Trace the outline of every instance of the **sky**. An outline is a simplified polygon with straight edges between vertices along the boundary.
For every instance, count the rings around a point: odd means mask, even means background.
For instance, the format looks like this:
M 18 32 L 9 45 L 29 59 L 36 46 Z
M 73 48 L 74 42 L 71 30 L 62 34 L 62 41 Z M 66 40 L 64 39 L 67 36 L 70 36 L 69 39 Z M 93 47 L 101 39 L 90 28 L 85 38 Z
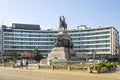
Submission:
M 39 24 L 41 28 L 45 30 L 45 29 L 58 28 L 59 26 L 59 17 L 64 15 L 65 19 L 66 17 L 66 22 L 69 28 L 70 27 L 74 27 L 79 26 L 82 24 L 87 25 L 87 26 L 92 28 L 100 26 L 114 26 L 119 32 L 120 30 L 120 0 L 0 0 L 0 25 L 5 24 L 3 25 L 11 26 L 13 22 L 14 23 L 33 24 Z

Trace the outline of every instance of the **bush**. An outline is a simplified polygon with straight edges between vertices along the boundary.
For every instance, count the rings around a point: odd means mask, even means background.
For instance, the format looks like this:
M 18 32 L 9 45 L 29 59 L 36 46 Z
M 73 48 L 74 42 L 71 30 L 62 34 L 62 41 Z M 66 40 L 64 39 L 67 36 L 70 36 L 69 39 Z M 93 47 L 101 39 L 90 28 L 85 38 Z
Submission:
M 59 66 L 55 66 L 56 69 L 67 69 L 67 66 L 57 65 Z
M 109 63 L 107 63 L 106 66 L 108 68 L 109 72 L 113 66 L 113 64 Z
M 71 65 L 71 70 L 85 70 L 89 67 L 85 66 L 73 65 Z
M 120 62 L 115 62 L 116 65 L 120 65 Z
M 5 62 L 4 65 L 4 67 L 11 67 L 13 63 L 11 63 Z
M 102 67 L 102 65 L 99 65 L 97 66 L 97 70 L 99 73 Z
M 97 70 L 97 65 L 93 67 L 93 70 Z
M 97 65 L 101 65 L 103 67 L 106 65 L 104 63 L 100 63 Z
M 97 72 L 101 72 L 100 71 L 102 67 L 102 65 L 96 65 L 94 68 L 94 70 L 97 70 Z
M 97 70 L 98 74 L 100 72 L 101 68 L 105 66 L 105 64 L 104 63 L 100 63 L 94 67 L 94 70 Z

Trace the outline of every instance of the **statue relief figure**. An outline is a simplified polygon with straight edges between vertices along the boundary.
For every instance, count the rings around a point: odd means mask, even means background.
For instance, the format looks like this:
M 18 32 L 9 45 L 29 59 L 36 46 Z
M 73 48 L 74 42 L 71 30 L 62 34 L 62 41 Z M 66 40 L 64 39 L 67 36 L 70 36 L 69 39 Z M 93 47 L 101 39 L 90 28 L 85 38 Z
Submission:
M 60 23 L 59 27 L 60 29 L 64 28 L 64 30 L 67 30 L 67 24 L 66 24 L 64 16 L 61 17 L 60 15 Z
M 62 36 L 61 36 L 57 37 L 57 39 L 55 41 L 55 46 L 59 47 L 58 46 L 60 47 L 63 46 L 63 40 Z
M 55 39 L 54 46 L 56 47 L 60 47 L 73 48 L 73 44 L 71 39 L 65 39 L 61 36 L 59 36 Z

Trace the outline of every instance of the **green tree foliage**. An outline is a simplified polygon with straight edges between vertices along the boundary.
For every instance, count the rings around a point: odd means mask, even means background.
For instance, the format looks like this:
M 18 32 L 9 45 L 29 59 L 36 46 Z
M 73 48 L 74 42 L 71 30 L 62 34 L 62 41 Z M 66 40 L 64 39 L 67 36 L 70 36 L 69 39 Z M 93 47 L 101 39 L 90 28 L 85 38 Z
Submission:
M 110 72 L 112 70 L 110 69 L 114 66 L 110 63 L 107 63 L 106 66 L 107 67 Z
M 95 71 L 96 69 L 98 73 L 99 73 L 102 67 L 105 67 L 105 64 L 104 63 L 101 63 L 97 64 L 94 68 Z
M 16 64 L 16 62 L 17 58 L 21 55 L 20 54 L 19 55 L 17 50 L 13 50 L 11 54 L 11 56 L 13 59 Z
M 42 53 L 41 55 L 40 52 L 40 51 L 37 47 L 34 51 L 35 55 L 34 59 L 37 61 L 40 61 L 43 57 Z

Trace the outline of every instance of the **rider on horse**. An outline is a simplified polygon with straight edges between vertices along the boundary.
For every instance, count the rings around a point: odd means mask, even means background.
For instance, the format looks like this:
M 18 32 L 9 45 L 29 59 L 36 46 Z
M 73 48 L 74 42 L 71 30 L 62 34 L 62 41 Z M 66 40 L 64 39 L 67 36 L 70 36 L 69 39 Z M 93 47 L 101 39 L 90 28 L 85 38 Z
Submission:
M 63 15 L 61 19 L 61 15 L 60 17 L 60 24 L 59 28 L 62 28 L 60 29 L 64 28 L 65 31 L 67 28 L 67 24 L 66 24 L 64 16 Z

